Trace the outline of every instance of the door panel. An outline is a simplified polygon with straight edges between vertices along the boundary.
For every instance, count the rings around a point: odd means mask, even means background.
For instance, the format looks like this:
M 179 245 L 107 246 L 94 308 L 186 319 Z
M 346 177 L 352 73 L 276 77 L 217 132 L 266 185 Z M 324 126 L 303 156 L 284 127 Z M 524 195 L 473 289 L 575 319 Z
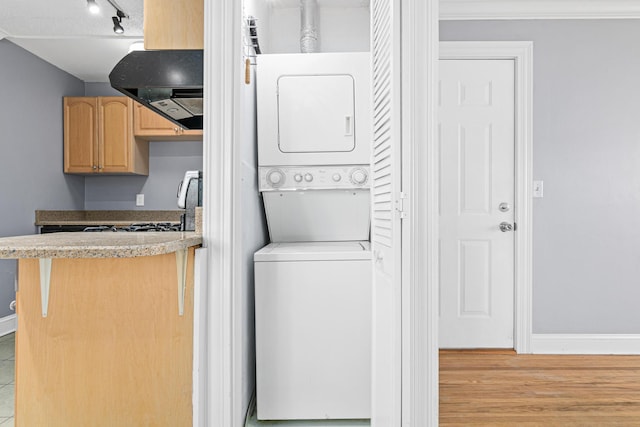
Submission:
M 98 130 L 96 124 L 97 101 L 95 97 L 65 97 L 64 100 L 64 173 L 94 173 L 94 168 L 98 162 Z
M 319 76 L 283 76 L 278 79 L 278 86 L 279 148 L 284 153 L 350 152 L 355 148 L 354 123 L 354 80 L 352 76 L 346 75 L 333 75 Z
M 440 348 L 513 348 L 514 312 L 514 231 L 501 231 L 500 224 L 504 222 L 512 226 L 514 219 L 514 62 L 510 60 L 440 60 L 440 67 L 440 195 Z M 499 209 L 502 203 L 507 209 Z
M 400 0 L 374 0 L 371 5 L 372 9 L 372 68 L 373 132 L 372 197 L 372 246 L 374 257 L 373 320 L 372 427 L 400 426 L 401 422 L 401 283 L 401 220 L 397 209 L 401 190 L 400 81 Z
M 127 172 L 131 164 L 131 153 L 133 129 L 132 128 L 132 103 L 129 98 L 123 97 L 101 97 L 99 103 L 99 125 L 101 129 L 102 141 L 100 155 L 100 161 L 99 168 L 101 172 Z

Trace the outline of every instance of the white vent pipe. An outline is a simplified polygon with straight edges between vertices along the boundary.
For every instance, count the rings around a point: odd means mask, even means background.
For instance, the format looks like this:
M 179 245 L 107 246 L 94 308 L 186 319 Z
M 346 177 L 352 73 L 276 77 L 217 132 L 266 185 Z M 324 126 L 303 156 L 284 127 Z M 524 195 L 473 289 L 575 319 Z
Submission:
M 301 21 L 300 48 L 302 53 L 313 53 L 318 51 L 318 37 L 316 20 L 317 16 L 317 0 L 300 0 L 301 14 Z

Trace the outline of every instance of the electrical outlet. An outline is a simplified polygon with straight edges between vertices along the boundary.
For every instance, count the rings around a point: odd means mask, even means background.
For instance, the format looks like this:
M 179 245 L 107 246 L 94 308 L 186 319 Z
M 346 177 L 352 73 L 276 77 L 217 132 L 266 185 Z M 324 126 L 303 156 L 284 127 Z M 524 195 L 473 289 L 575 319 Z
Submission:
M 144 194 L 137 194 L 136 197 L 136 206 L 144 206 Z

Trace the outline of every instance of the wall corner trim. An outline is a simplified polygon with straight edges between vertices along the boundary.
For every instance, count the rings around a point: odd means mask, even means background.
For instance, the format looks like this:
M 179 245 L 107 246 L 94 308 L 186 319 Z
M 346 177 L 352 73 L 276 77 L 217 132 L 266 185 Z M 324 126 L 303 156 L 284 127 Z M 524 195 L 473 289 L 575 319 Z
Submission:
M 640 17 L 640 2 L 632 0 L 557 0 L 551 1 L 523 0 L 441 0 L 440 7 L 440 20 L 482 20 L 505 19 L 632 19 Z
M 17 316 L 14 314 L 0 318 L 0 337 L 11 333 L 16 331 L 17 323 Z
M 640 355 L 640 334 L 532 334 L 532 354 L 574 354 L 597 355 Z

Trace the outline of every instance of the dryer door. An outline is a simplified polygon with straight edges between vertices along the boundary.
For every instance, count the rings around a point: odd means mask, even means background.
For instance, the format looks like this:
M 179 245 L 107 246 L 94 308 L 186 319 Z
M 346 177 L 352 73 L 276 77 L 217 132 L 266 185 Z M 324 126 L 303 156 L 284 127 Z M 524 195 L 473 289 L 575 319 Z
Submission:
M 349 75 L 289 75 L 278 78 L 278 118 L 279 148 L 282 153 L 350 152 L 355 148 L 354 123 L 355 118 L 354 99 L 354 78 Z

